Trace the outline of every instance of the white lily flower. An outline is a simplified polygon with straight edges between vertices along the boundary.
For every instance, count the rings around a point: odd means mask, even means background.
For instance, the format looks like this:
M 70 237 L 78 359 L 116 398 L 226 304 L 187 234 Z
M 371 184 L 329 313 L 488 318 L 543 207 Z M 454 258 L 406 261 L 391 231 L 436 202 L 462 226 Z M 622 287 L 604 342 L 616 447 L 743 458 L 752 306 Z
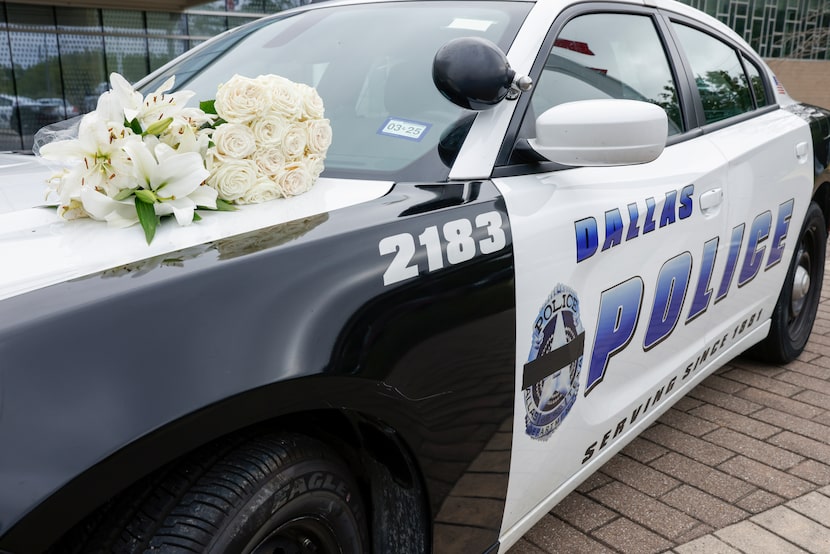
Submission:
M 154 123 L 171 117 L 175 118 L 187 119 L 183 114 L 187 103 L 196 93 L 192 91 L 186 90 L 173 93 L 167 93 L 175 84 L 175 77 L 171 77 L 154 92 L 144 98 L 141 106 L 133 117 L 137 118 L 145 130 Z M 128 114 L 128 121 L 132 120 Z
M 111 90 L 104 93 L 99 98 L 96 110 L 99 114 L 107 120 L 115 124 L 123 124 L 123 120 L 131 121 L 142 107 L 143 101 L 142 95 L 136 91 L 124 77 L 117 73 L 110 73 L 110 80 Z
M 152 152 L 146 144 L 130 143 L 123 146 L 133 160 L 134 174 L 140 187 L 153 193 L 155 197 L 154 209 L 157 215 L 174 214 L 179 225 L 186 225 L 192 222 L 194 209 L 198 206 L 216 209 L 216 193 L 203 190 L 210 188 L 201 186 L 210 173 L 205 169 L 201 156 L 196 152 L 178 153 L 165 143 L 156 143 Z
M 85 187 L 81 190 L 80 197 L 85 211 L 94 219 L 107 222 L 109 226 L 118 228 L 129 227 L 139 222 L 133 199 L 118 201 L 111 198 L 92 188 Z
M 132 140 L 141 140 L 137 137 L 127 135 L 113 127 L 95 111 L 84 116 L 79 126 L 77 138 L 49 143 L 41 147 L 40 154 L 43 158 L 64 162 L 71 165 L 71 169 L 63 174 L 57 181 L 56 190 L 61 199 L 61 205 L 65 207 L 69 205 L 70 199 L 78 199 L 82 188 L 89 187 L 113 197 L 122 189 L 130 185 L 131 172 L 129 158 L 121 146 Z

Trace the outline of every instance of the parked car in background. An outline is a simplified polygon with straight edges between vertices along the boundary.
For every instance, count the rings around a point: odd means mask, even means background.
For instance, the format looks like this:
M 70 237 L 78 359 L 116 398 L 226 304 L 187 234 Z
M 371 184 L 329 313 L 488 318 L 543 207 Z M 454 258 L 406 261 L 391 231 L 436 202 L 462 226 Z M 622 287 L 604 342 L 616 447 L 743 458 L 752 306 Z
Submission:
M 15 97 L 10 95 L 0 94 L 0 127 L 9 128 L 11 123 L 12 116 L 15 104 Z
M 791 99 L 761 58 L 733 31 L 690 7 L 670 1 L 414 1 L 317 2 L 236 28 L 178 58 L 137 85 L 149 95 L 170 77 L 205 101 L 235 75 L 277 74 L 317 89 L 334 133 L 322 176 L 308 193 L 220 213 L 206 212 L 189 227 L 161 223 L 150 246 L 136 228 L 115 229 L 95 220 L 64 221 L 42 205 L 42 183 L 48 175 L 31 157 L 0 156 L 0 258 L 0 552 L 83 552 L 505 552 L 549 510 L 707 375 L 743 351 L 779 363 L 798 357 L 810 335 L 821 292 L 830 206 L 830 120 L 826 111 Z

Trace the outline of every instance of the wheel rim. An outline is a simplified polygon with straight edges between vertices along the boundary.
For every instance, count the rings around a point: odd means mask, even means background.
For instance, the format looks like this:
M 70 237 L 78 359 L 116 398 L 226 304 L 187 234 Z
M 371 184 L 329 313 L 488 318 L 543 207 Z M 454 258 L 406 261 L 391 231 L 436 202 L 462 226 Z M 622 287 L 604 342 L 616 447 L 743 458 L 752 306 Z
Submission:
M 251 554 L 338 554 L 340 550 L 334 533 L 323 520 L 309 516 L 297 518 L 282 524 L 268 535 L 251 550 Z
M 812 227 L 805 230 L 800 241 L 796 259 L 796 265 L 791 286 L 791 298 L 789 310 L 788 329 L 790 336 L 795 337 L 800 335 L 805 325 L 809 323 L 810 311 L 807 307 L 813 293 L 812 289 L 814 265 L 813 260 L 813 253 L 815 249 L 815 231 Z

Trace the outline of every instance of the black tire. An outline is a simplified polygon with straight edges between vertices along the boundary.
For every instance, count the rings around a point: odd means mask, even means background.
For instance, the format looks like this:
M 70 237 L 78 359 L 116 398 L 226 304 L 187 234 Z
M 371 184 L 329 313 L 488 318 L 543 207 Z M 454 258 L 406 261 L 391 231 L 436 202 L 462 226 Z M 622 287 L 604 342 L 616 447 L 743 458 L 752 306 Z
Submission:
M 126 498 L 107 507 L 108 514 L 95 522 L 96 531 L 89 533 L 79 551 L 124 553 L 157 552 L 175 554 L 201 552 L 217 554 L 249 553 L 290 554 L 351 554 L 367 552 L 369 543 L 365 512 L 358 487 L 343 461 L 318 441 L 297 434 L 275 434 L 250 438 L 241 442 L 226 442 L 198 452 L 142 485 L 155 484 L 152 490 L 137 488 Z
M 750 351 L 754 358 L 773 363 L 787 363 L 794 360 L 802 353 L 811 333 L 820 298 L 824 273 L 827 233 L 827 228 L 822 211 L 815 202 L 811 202 L 798 238 L 798 242 L 777 302 L 771 317 L 771 327 L 768 336 Z

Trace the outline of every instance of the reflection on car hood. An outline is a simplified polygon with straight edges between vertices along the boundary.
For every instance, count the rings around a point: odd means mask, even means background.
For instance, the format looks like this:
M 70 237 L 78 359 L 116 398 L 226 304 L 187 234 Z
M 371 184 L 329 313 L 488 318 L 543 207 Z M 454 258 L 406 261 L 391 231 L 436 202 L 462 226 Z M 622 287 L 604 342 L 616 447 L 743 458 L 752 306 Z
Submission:
M 321 178 L 308 193 L 293 198 L 240 207 L 237 212 L 200 212 L 203 220 L 186 227 L 179 227 L 172 218 L 167 218 L 159 227 L 151 245 L 147 245 L 142 231 L 138 226 L 122 229 L 109 228 L 105 223 L 87 219 L 66 221 L 59 217 L 55 208 L 44 206 L 46 179 L 51 172 L 31 156 L 0 154 L 0 257 L 3 261 L 3 270 L 0 274 L 0 300 L 64 281 L 88 275 L 141 260 L 258 229 L 327 212 L 380 197 L 391 189 L 391 182 L 341 180 Z

